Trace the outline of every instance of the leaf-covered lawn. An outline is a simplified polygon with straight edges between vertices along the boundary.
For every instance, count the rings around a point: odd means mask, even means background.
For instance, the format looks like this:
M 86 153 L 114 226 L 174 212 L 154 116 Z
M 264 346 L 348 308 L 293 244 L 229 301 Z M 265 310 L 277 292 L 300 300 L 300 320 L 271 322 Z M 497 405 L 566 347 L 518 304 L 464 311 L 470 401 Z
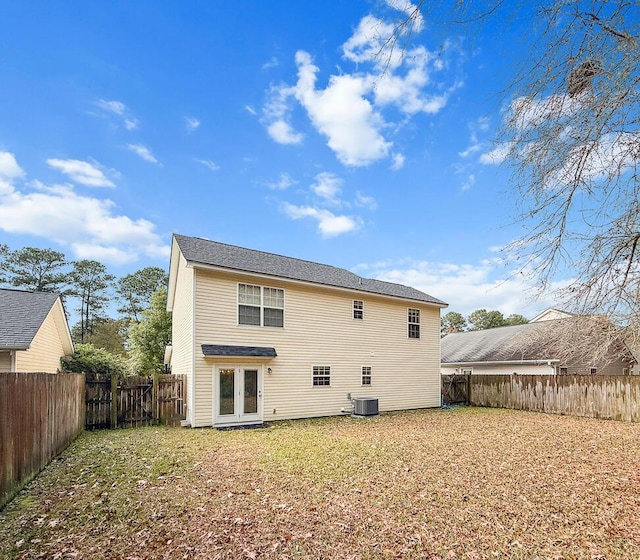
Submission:
M 229 431 L 151 428 L 85 433 L 0 513 L 0 558 L 201 559 L 305 558 L 366 559 L 389 558 L 640 559 L 640 425 L 502 410 L 461 408 L 450 411 L 433 410 L 388 414 L 362 421 L 345 417 L 277 423 L 263 429 Z

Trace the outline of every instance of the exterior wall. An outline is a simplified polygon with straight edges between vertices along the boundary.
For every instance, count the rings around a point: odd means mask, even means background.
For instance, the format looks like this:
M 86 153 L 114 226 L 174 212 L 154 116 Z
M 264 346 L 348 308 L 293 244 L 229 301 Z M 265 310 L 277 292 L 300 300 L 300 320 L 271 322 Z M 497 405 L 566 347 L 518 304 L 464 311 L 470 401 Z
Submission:
M 519 375 L 551 375 L 555 373 L 553 366 L 545 364 L 538 365 L 530 364 L 476 364 L 472 366 L 450 366 L 442 364 L 441 371 L 443 375 L 450 375 L 462 373 L 463 368 L 472 367 L 472 375 L 510 375 L 515 373 Z
M 60 358 L 66 355 L 65 346 L 61 337 L 59 318 L 56 322 L 56 313 L 61 313 L 57 306 L 53 306 L 35 336 L 28 350 L 16 352 L 16 371 L 21 372 L 38 372 L 55 373 L 60 370 Z
M 377 397 L 380 411 L 439 406 L 440 402 L 440 311 L 438 307 L 361 293 L 310 286 L 282 280 L 274 280 L 196 269 L 196 301 L 195 326 L 195 426 L 211 425 L 213 413 L 213 378 L 216 359 L 202 357 L 201 344 L 275 347 L 278 357 L 263 362 L 263 369 L 272 368 L 272 374 L 263 373 L 264 421 L 340 414 L 340 408 L 350 406 L 347 395 Z M 285 326 L 280 328 L 237 325 L 237 286 L 239 282 L 285 289 Z M 421 339 L 409 339 L 407 335 L 407 311 L 409 307 L 421 310 Z M 331 386 L 312 386 L 312 365 L 331 365 Z M 353 299 L 364 301 L 364 320 L 353 319 Z M 372 385 L 361 386 L 361 366 L 372 366 Z M 235 357 L 234 364 L 250 362 Z
M 472 367 L 473 370 L 472 375 L 509 375 L 515 373 L 519 375 L 554 375 L 556 372 L 555 368 L 546 364 L 537 365 L 523 364 L 483 364 L 479 363 L 472 366 L 451 366 L 443 364 L 440 371 L 444 375 L 460 374 L 463 368 Z M 620 359 L 605 365 L 595 365 L 598 375 L 623 375 L 623 367 L 627 367 Z M 573 364 L 567 367 L 567 375 L 589 375 L 590 364 Z
M 0 372 L 12 372 L 12 356 L 10 351 L 2 351 L 0 354 Z
M 186 267 L 186 261 L 180 252 L 179 257 L 176 285 L 175 298 L 172 315 L 172 346 L 171 369 L 173 374 L 182 374 L 187 376 L 187 409 L 186 416 L 189 423 L 193 425 L 194 396 L 193 385 L 194 380 L 193 373 L 194 347 L 194 320 L 193 313 L 194 291 L 194 269 Z

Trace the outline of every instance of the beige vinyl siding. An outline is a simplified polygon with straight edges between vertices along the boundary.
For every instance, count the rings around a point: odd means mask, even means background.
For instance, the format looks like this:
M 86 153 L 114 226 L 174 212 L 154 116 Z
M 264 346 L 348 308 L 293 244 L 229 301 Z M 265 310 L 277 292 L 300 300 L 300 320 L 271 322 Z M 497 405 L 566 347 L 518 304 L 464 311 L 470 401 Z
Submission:
M 380 411 L 440 406 L 440 327 L 439 308 L 420 303 L 278 280 L 265 279 L 196 269 L 196 328 L 195 343 L 196 397 L 196 425 L 210 425 L 212 421 L 212 383 L 215 358 L 204 359 L 201 350 L 201 344 L 215 344 L 275 347 L 278 357 L 264 363 L 264 369 L 271 366 L 273 373 L 264 375 L 264 420 L 271 420 L 340 414 L 340 408 L 350 405 L 346 395 L 378 397 Z M 237 286 L 239 282 L 285 289 L 285 307 L 284 328 L 237 325 Z M 312 384 L 312 365 L 331 365 L 331 387 L 316 387 Z M 421 310 L 421 339 L 408 339 L 407 312 L 409 307 Z M 353 320 L 353 298 L 364 301 L 364 320 Z M 372 385 L 363 387 L 361 383 L 362 365 L 372 366 Z
M 187 376 L 187 420 L 193 425 L 192 413 L 193 409 L 193 376 L 194 342 L 193 338 L 194 324 L 193 318 L 194 278 L 193 268 L 188 268 L 186 261 L 182 254 L 178 252 L 179 256 L 176 285 L 175 298 L 172 315 L 172 348 L 171 366 L 173 374 L 182 374 Z
M 7 351 L 0 351 L 0 372 L 11 372 L 11 352 Z
M 60 367 L 60 358 L 66 354 L 65 349 L 59 328 L 59 324 L 56 322 L 55 314 L 60 312 L 57 306 L 53 306 L 35 336 L 28 350 L 16 352 L 16 370 L 20 372 L 40 372 L 55 373 L 59 371 Z

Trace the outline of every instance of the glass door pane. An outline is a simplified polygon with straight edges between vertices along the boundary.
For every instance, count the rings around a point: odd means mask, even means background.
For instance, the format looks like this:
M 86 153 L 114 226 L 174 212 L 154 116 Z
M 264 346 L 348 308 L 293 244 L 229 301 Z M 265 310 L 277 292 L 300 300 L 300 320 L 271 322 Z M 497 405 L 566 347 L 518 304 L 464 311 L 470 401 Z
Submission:
M 244 405 L 243 414 L 258 414 L 258 370 L 250 370 L 244 369 L 244 388 L 243 392 L 244 396 Z
M 227 369 L 219 369 L 219 415 L 233 415 L 235 412 L 235 407 L 234 396 L 235 392 L 234 388 L 235 378 L 235 369 L 231 368 Z

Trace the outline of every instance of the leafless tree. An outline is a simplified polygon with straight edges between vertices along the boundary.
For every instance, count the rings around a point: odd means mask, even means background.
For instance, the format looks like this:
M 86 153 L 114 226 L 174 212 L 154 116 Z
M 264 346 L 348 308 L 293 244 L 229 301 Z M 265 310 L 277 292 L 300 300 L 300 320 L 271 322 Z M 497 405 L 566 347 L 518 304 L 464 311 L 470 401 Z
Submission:
M 406 15 L 385 47 L 385 54 L 401 45 L 428 18 L 440 14 L 440 21 L 459 33 L 459 25 L 476 25 L 495 16 L 505 21 L 523 11 L 533 14 L 527 42 L 531 48 L 505 91 L 502 126 L 495 149 L 489 155 L 513 165 L 511 188 L 518 190 L 520 203 L 514 218 L 522 224 L 525 233 L 504 251 L 521 273 L 530 273 L 542 293 L 557 277 L 574 278 L 564 293 L 564 304 L 583 314 L 607 313 L 617 324 L 637 325 L 640 314 L 640 187 L 637 175 L 640 156 L 640 6 L 638 0 L 615 2 L 604 0 L 558 0 L 514 3 L 469 1 L 429 2 L 420 0 L 414 4 L 398 1 Z

